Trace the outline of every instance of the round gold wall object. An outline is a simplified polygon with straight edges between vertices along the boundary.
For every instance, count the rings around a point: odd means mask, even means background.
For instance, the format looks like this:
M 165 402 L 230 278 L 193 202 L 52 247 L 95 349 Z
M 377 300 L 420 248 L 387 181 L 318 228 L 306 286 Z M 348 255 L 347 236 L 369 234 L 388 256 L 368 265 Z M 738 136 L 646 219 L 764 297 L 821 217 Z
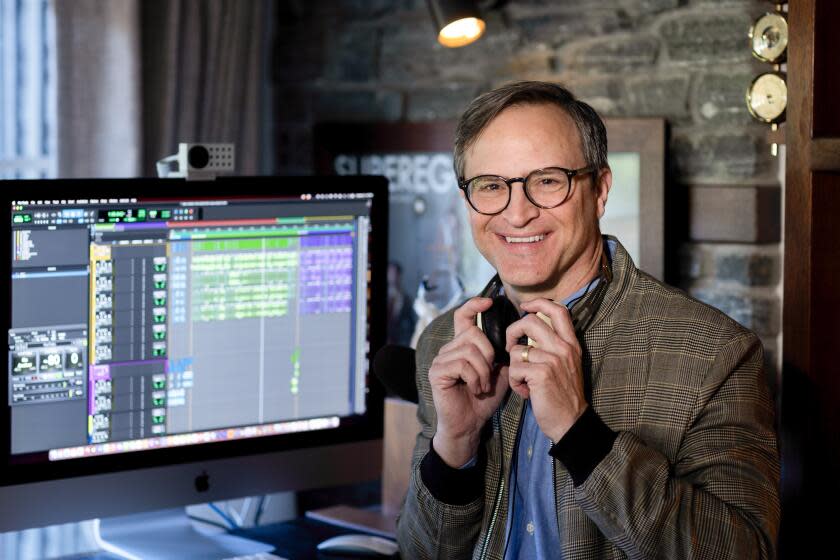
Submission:
M 785 18 L 781 13 L 769 12 L 764 14 L 755 21 L 749 33 L 753 55 L 765 62 L 776 64 L 785 61 L 788 42 L 788 26 Z
M 754 118 L 766 123 L 776 124 L 784 121 L 787 102 L 787 88 L 784 75 L 776 72 L 770 72 L 759 75 L 752 83 L 747 91 L 746 100 L 748 108 Z

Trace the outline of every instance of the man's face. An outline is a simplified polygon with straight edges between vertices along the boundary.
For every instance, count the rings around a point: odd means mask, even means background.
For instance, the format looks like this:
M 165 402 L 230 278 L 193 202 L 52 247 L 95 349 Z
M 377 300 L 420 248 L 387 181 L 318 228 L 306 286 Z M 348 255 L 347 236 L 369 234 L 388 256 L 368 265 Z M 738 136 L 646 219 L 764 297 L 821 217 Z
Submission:
M 591 265 L 586 259 L 600 240 L 598 221 L 604 210 L 611 179 L 609 170 L 573 178 L 571 196 L 561 205 L 552 209 L 541 209 L 531 203 L 525 196 L 522 183 L 513 183 L 510 205 L 501 213 L 493 216 L 479 214 L 468 206 L 473 238 L 478 249 L 496 270 L 505 284 L 521 291 L 551 292 L 560 285 L 574 285 L 587 280 Z M 484 174 L 500 175 L 507 178 L 524 177 L 533 170 L 548 167 L 581 168 L 586 166 L 580 136 L 572 119 L 561 109 L 552 104 L 513 106 L 505 109 L 486 127 L 465 154 L 465 179 Z M 569 294 L 553 294 L 559 297 Z

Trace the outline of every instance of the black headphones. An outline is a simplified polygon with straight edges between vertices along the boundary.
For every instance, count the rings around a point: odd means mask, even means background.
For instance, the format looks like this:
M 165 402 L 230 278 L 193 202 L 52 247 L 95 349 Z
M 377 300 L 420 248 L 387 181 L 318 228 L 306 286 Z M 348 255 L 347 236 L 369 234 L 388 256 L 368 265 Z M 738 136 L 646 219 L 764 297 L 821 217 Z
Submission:
M 514 322 L 521 318 L 512 302 L 505 296 L 500 294 L 502 287 L 502 281 L 497 273 L 481 292 L 480 297 L 489 297 L 493 300 L 490 308 L 476 315 L 476 324 L 485 334 L 493 347 L 495 354 L 495 363 L 502 365 L 510 365 L 510 356 L 505 348 L 506 344 L 506 330 Z M 578 308 L 576 304 L 586 296 L 590 288 L 572 303 L 569 308 L 572 318 L 572 323 L 576 333 L 579 338 L 590 324 L 601 304 L 606 294 L 607 288 L 613 277 L 611 267 L 606 255 L 602 252 L 600 280 L 591 298 L 586 301 L 584 305 Z M 517 343 L 524 345 L 528 343 L 527 338 L 523 336 Z

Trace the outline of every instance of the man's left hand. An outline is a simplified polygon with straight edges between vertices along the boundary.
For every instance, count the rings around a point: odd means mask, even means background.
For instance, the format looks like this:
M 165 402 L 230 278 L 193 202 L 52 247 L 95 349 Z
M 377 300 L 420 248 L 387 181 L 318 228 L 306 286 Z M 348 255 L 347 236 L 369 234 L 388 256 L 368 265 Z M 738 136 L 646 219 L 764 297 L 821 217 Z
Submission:
M 509 379 L 511 388 L 524 398 L 530 398 L 535 418 L 542 432 L 554 442 L 559 441 L 583 413 L 588 405 L 584 395 L 581 359 L 582 352 L 574 330 L 569 312 L 566 307 L 544 298 L 540 298 L 520 304 L 521 309 L 529 314 L 510 326 L 506 332 L 506 346 L 510 354 Z M 524 334 L 535 341 L 535 346 L 525 346 L 516 343 Z M 538 311 L 551 319 L 551 327 L 537 316 Z

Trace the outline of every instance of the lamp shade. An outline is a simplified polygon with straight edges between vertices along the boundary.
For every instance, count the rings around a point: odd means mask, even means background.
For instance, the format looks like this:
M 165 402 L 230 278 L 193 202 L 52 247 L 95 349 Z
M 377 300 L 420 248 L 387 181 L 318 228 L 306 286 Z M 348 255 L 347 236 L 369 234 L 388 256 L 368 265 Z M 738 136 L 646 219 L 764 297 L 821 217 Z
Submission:
M 480 16 L 474 0 L 428 0 L 429 5 L 433 20 L 438 31 L 438 41 L 443 45 L 449 47 L 460 47 L 471 43 L 478 39 L 483 33 L 485 28 L 485 23 Z

